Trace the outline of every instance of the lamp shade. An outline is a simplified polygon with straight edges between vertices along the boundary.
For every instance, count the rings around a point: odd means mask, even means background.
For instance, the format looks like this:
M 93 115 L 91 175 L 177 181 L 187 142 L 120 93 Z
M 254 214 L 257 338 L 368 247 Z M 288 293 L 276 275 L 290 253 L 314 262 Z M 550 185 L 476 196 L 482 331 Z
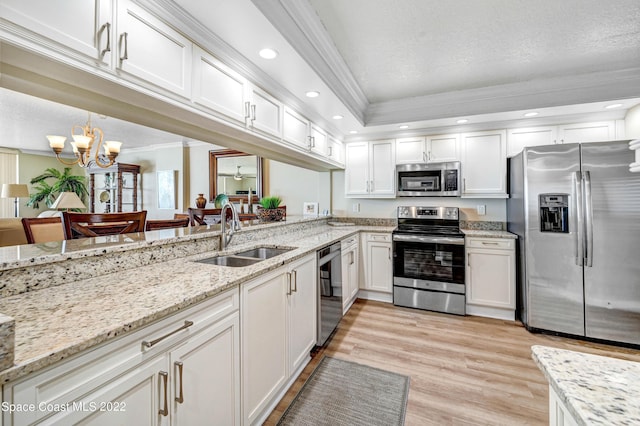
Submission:
M 2 187 L 1 198 L 22 198 L 29 197 L 29 193 L 28 188 L 26 184 L 3 184 Z
M 76 193 L 72 192 L 62 192 L 55 201 L 50 208 L 57 209 L 85 209 L 86 207 Z

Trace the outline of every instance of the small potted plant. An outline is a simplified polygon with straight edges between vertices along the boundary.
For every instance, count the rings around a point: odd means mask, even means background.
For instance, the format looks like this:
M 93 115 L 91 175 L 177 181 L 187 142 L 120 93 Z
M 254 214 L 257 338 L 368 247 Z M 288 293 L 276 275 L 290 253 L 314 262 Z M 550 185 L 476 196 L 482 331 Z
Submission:
M 279 196 L 272 196 L 268 197 L 264 197 L 259 201 L 262 208 L 258 208 L 257 215 L 260 221 L 267 222 L 273 222 L 282 220 L 285 216 L 286 209 L 283 207 L 279 207 L 282 200 Z

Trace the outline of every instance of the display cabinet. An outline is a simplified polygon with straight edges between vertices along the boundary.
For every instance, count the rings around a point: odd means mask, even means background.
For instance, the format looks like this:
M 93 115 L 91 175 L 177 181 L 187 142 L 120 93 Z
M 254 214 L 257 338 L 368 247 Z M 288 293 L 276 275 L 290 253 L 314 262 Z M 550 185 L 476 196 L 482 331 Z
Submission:
M 132 212 L 139 210 L 138 197 L 140 186 L 139 181 L 140 169 L 139 165 L 131 164 L 117 163 L 108 168 L 93 167 L 89 168 L 89 211 L 93 213 Z

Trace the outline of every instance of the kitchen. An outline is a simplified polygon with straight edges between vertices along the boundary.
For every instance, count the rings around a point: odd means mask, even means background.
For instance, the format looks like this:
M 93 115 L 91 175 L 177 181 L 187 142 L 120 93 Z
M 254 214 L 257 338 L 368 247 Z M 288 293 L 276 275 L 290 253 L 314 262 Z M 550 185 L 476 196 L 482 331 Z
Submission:
M 322 182 L 329 182 L 331 197 L 328 207 L 336 214 L 356 218 L 361 217 L 394 218 L 397 206 L 406 204 L 404 200 L 392 198 L 388 199 L 375 198 L 348 198 L 344 193 L 346 189 L 344 184 L 345 172 L 330 172 L 328 179 L 318 178 Z M 496 199 L 485 197 L 479 199 L 463 198 L 451 199 L 452 207 L 459 207 L 463 210 L 464 218 L 470 221 L 480 220 L 502 222 L 506 220 L 504 195 L 502 199 Z M 85 103 L 84 107 L 88 108 L 87 103 L 101 104 L 102 100 L 106 106 L 100 105 L 90 109 L 102 111 L 112 116 L 137 116 L 136 121 L 154 121 L 140 113 L 142 101 L 116 87 L 115 92 L 122 96 L 122 101 L 130 101 L 132 105 L 127 105 L 123 102 L 117 103 L 112 99 L 105 99 L 99 96 L 90 100 L 84 99 L 76 102 Z M 155 108 L 165 116 L 175 112 L 175 118 L 162 124 L 166 127 L 173 127 L 175 133 L 204 140 L 210 140 L 212 136 L 202 131 L 201 127 L 185 126 L 184 121 L 194 120 L 195 124 L 202 124 L 203 119 L 185 118 L 185 113 L 154 100 L 149 94 L 145 94 L 144 100 L 150 102 L 148 108 Z M 252 135 L 246 138 L 250 141 L 238 141 L 243 135 L 241 131 L 232 128 L 232 130 L 224 129 L 229 145 L 233 144 L 250 152 L 254 151 L 255 146 L 251 146 L 251 141 L 255 145 L 261 140 L 257 137 Z M 281 158 L 286 163 L 295 163 L 299 161 L 310 161 L 296 152 L 292 153 L 277 147 L 271 149 L 271 158 Z M 495 122 L 478 127 L 460 127 L 456 130 L 447 127 L 447 133 L 467 133 L 485 131 L 489 131 L 496 128 L 505 128 L 506 126 L 495 127 Z M 614 121 L 614 128 L 620 127 L 633 129 L 632 111 L 627 113 L 627 119 L 619 115 L 614 117 L 610 112 L 606 119 Z M 572 124 L 571 117 L 562 116 L 555 118 L 547 118 L 542 123 L 552 127 L 559 127 L 565 124 Z M 8 47 L 3 50 L 3 56 L 7 54 L 13 67 L 16 61 L 21 59 L 28 63 L 32 58 L 26 57 L 20 58 Z M 5 72 L 3 76 L 8 85 L 16 85 L 15 73 L 11 67 L 5 66 Z M 441 125 L 432 125 L 426 131 L 413 135 L 418 137 L 441 134 Z M 70 79 L 58 67 L 53 66 L 50 70 L 52 78 Z M 359 126 L 362 136 L 348 136 L 355 144 L 360 140 L 368 140 L 367 130 Z M 610 100 L 628 98 L 630 85 L 627 83 L 625 95 L 613 95 L 616 91 L 612 89 Z M 189 205 L 196 195 L 196 191 L 184 196 L 184 205 Z M 457 113 L 450 110 L 447 117 L 455 117 L 468 115 L 469 111 Z M 480 216 L 478 212 L 484 210 L 477 205 L 485 206 L 486 215 Z M 385 132 L 381 132 L 375 139 L 386 139 Z M 220 130 L 219 124 L 209 122 L 214 129 Z M 310 201 L 302 198 L 295 204 L 301 206 L 303 201 Z M 49 95 L 55 97 L 65 97 L 62 93 Z M 602 114 L 593 121 L 603 121 Z M 347 134 L 349 126 L 341 134 Z M 626 129 L 628 138 L 632 133 Z M 449 198 L 437 201 L 448 202 Z M 320 90 L 323 95 L 329 91 Z M 185 128 L 185 132 L 175 131 Z M 530 125 L 529 121 L 521 128 Z M 619 120 L 623 124 L 616 124 Z M 322 174 L 327 172 L 318 172 Z

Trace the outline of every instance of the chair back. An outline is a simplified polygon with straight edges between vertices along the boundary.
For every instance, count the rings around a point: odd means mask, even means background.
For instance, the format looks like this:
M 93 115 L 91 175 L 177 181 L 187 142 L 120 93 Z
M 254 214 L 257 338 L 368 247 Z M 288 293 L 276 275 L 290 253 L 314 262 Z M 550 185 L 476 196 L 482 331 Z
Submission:
M 138 232 L 144 232 L 147 210 L 135 212 L 109 213 L 86 213 L 64 212 L 62 217 L 64 228 L 65 239 L 72 239 L 131 233 Z
M 22 218 L 22 223 L 27 241 L 30 244 L 57 241 L 61 241 L 65 239 L 61 217 L 39 217 L 37 218 Z
M 211 224 L 216 224 L 220 222 L 221 212 L 222 209 L 210 209 L 192 208 L 188 208 L 188 212 L 191 226 L 195 226 Z M 227 218 L 231 218 L 232 216 L 231 210 L 227 210 Z M 206 219 L 206 217 L 210 217 Z
M 172 228 L 187 227 L 190 222 L 190 217 L 183 217 L 185 218 L 171 219 L 147 220 L 146 223 L 145 230 L 149 231 L 152 230 L 165 229 Z

